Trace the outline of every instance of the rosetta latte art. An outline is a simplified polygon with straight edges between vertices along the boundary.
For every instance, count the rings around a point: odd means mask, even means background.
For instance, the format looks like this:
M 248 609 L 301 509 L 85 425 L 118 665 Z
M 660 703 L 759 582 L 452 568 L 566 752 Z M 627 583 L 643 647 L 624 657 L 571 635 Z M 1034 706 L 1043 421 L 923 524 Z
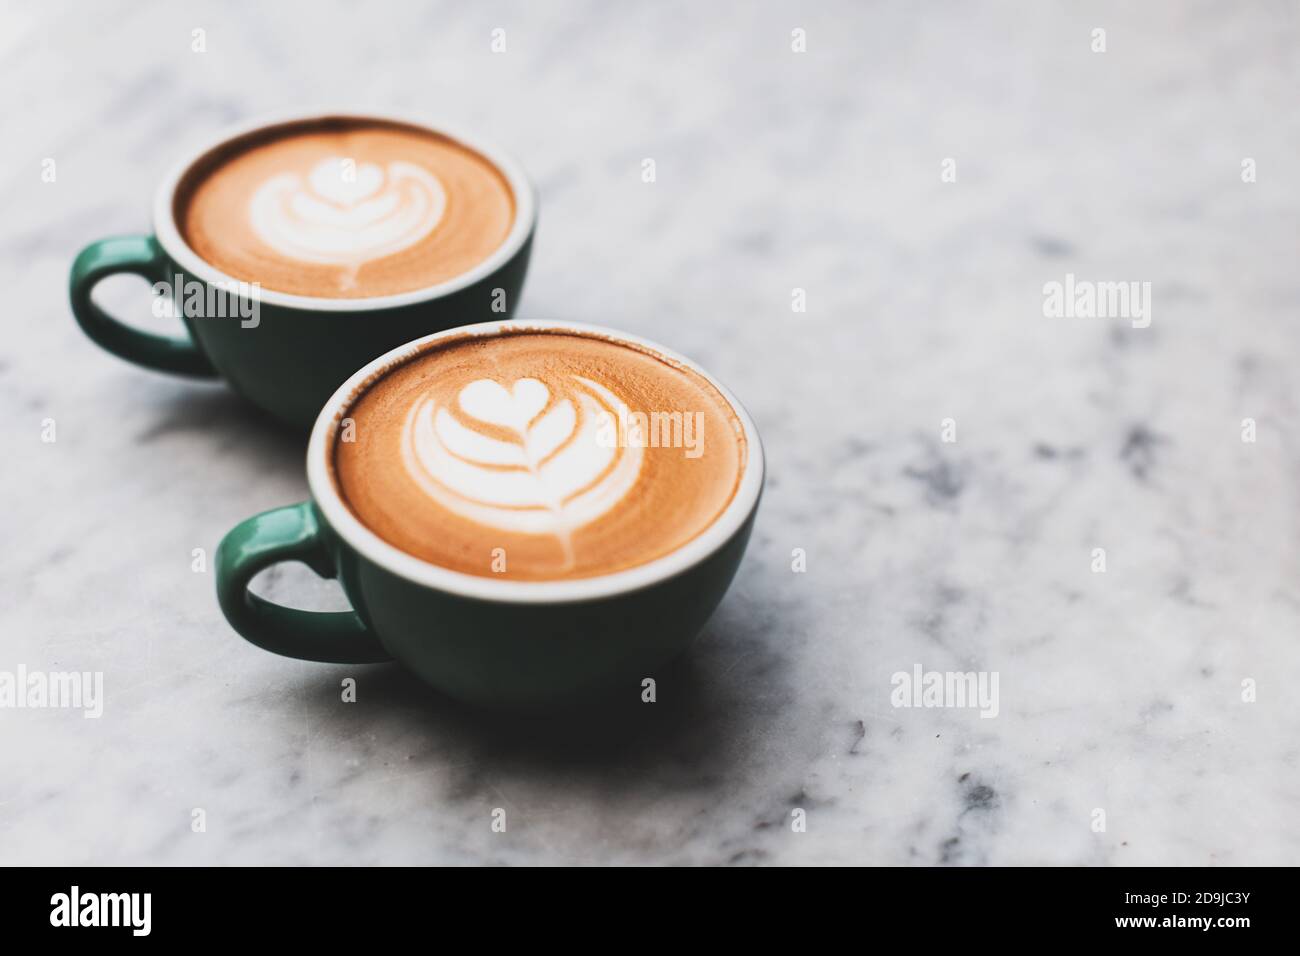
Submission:
M 431 172 L 410 162 L 392 161 L 386 167 L 334 157 L 319 161 L 306 176 L 291 172 L 274 176 L 259 187 L 251 197 L 249 211 L 251 223 L 260 240 L 283 257 L 345 268 L 343 285 L 348 288 L 355 280 L 356 273 L 364 263 L 393 254 L 418 242 L 436 227 L 446 208 L 447 196 L 440 182 Z
M 607 513 L 628 494 L 640 474 L 643 452 L 640 447 L 612 447 L 598 438 L 602 424 L 627 413 L 627 406 L 604 386 L 575 374 L 568 382 L 567 394 L 554 395 L 548 385 L 534 378 L 519 378 L 508 388 L 490 378 L 473 381 L 459 392 L 455 409 L 426 396 L 414 404 L 406 419 L 402 454 L 409 474 L 431 498 L 449 511 L 486 526 L 516 533 L 556 535 L 571 560 L 570 534 Z M 480 423 L 495 427 L 487 435 Z

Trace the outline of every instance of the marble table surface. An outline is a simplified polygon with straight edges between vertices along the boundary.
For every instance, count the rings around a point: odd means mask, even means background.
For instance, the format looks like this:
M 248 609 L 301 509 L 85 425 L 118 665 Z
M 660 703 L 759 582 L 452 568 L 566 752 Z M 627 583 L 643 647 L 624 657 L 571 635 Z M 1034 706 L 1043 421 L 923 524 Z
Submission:
M 1300 375 L 1299 19 L 1287 3 L 960 4 L 919 11 L 906 4 L 163 4 L 7 4 L 0 23 L 0 283 L 6 303 L 0 351 L 4 498 L 0 560 L 0 672 L 102 672 L 102 716 L 65 708 L 0 708 L 0 863 L 129 864 L 1294 864 L 1300 861 Z M 393 666 L 343 667 L 278 659 L 238 639 L 215 606 L 210 557 L 225 530 L 252 513 L 305 497 L 302 438 L 271 426 L 224 389 L 138 370 L 98 350 L 74 325 L 66 298 L 67 266 L 82 244 L 109 234 L 147 231 L 153 186 L 188 142 L 254 116 L 324 104 L 363 105 L 442 116 L 498 140 L 524 160 L 542 195 L 541 224 L 521 315 L 611 324 L 665 343 L 711 368 L 749 407 L 765 438 L 770 478 L 753 540 L 732 591 L 691 653 L 661 677 L 657 701 L 590 716 L 521 720 L 473 712 L 430 695 Z M 1044 286 L 1064 279 L 1150 283 L 1150 320 L 1045 316 Z M 894 675 L 917 669 L 999 675 L 998 711 L 896 706 Z M 261 592 L 306 608 L 342 607 L 338 587 L 293 564 L 258 579 Z M 101 288 L 108 304 L 154 326 L 142 283 L 122 277 Z M 343 678 L 358 680 L 356 703 L 340 701 Z

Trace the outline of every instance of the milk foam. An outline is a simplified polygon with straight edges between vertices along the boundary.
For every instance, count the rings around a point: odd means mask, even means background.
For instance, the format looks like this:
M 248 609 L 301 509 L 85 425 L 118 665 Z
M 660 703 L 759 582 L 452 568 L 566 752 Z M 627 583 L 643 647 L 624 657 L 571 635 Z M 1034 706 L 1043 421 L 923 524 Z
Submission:
M 416 402 L 407 416 L 403 438 L 403 461 L 409 474 L 430 498 L 447 510 L 471 521 L 507 532 L 556 535 L 568 554 L 570 533 L 611 511 L 634 487 L 641 469 L 643 449 L 608 447 L 597 439 L 601 423 L 628 411 L 626 404 L 606 387 L 586 377 L 574 375 L 558 385 L 566 393 L 553 396 L 551 387 L 536 378 L 519 378 L 508 387 L 491 379 L 478 379 L 462 388 L 456 400 L 462 415 L 426 396 Z M 505 429 L 513 438 L 506 441 L 484 433 L 479 422 Z
M 579 332 L 514 329 L 508 322 L 498 334 L 450 336 L 402 360 L 365 385 L 348 405 L 347 416 L 356 426 L 336 434 L 332 465 L 336 485 L 349 510 L 382 541 L 431 564 L 467 574 L 535 581 L 590 577 L 637 566 L 672 552 L 707 529 L 731 502 L 746 467 L 744 431 L 726 399 L 705 378 L 647 349 Z M 638 420 L 661 409 L 702 417 L 699 433 L 711 436 L 697 457 L 689 457 L 680 447 L 649 444 Z
M 410 162 L 394 161 L 383 167 L 374 163 L 359 163 L 337 156 L 320 160 L 305 177 L 295 171 L 272 176 L 251 195 L 248 211 L 252 228 L 261 241 L 282 256 L 300 261 L 347 267 L 353 275 L 364 263 L 391 255 L 419 242 L 437 226 L 447 206 L 447 194 L 441 183 L 430 171 Z

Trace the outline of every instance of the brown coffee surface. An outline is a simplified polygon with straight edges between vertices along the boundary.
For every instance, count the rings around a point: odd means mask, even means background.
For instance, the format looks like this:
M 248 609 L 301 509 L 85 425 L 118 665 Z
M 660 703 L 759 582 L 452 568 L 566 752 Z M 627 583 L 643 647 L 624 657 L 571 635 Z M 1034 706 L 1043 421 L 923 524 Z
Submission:
M 346 506 L 372 532 L 403 551 L 444 568 L 485 577 L 533 581 L 584 578 L 628 569 L 667 555 L 697 537 L 717 519 L 734 497 L 745 467 L 747 451 L 744 429 L 727 400 L 701 375 L 651 351 L 586 334 L 530 330 L 446 339 L 390 370 L 366 387 L 343 414 L 331 460 L 335 483 Z
M 324 298 L 366 298 L 414 291 L 449 280 L 477 266 L 502 245 L 514 223 L 515 203 L 511 187 L 499 170 L 483 156 L 452 139 L 416 127 L 370 120 L 331 119 L 311 121 L 262 131 L 229 143 L 200 160 L 181 181 L 174 210 L 183 239 L 203 259 L 229 276 L 280 292 Z

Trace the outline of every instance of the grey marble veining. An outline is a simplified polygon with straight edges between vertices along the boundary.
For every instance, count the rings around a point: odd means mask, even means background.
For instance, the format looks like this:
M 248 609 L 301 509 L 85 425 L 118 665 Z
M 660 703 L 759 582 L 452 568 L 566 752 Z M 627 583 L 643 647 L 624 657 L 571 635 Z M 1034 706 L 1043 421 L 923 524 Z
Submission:
M 1299 26 L 1294 6 L 1262 3 L 1031 5 L 701 4 L 52 4 L 7 6 L 0 35 L 0 282 L 6 305 L 0 353 L 4 495 L 0 557 L 0 669 L 103 671 L 105 713 L 0 708 L 0 863 L 508 863 L 1251 864 L 1300 862 L 1300 586 L 1299 381 Z M 255 115 L 333 102 L 442 115 L 500 141 L 523 159 L 542 193 L 541 225 L 521 315 L 609 323 L 666 343 L 713 369 L 747 404 L 764 435 L 771 477 L 750 551 L 729 597 L 692 653 L 659 678 L 659 701 L 584 720 L 519 721 L 470 712 L 430 696 L 395 668 L 318 666 L 273 657 L 239 640 L 217 612 L 210 570 L 193 571 L 191 557 L 251 513 L 305 497 L 302 439 L 269 426 L 224 390 L 139 371 L 99 351 L 74 326 L 65 296 L 69 261 L 90 239 L 147 229 L 153 186 L 189 141 Z M 1152 283 L 1152 321 L 1043 317 L 1043 285 L 1066 277 Z M 891 674 L 924 669 L 999 673 L 1000 713 L 892 707 Z M 307 607 L 339 607 L 337 588 L 292 565 L 259 582 L 268 594 Z M 151 324 L 140 283 L 106 283 L 105 300 Z M 357 703 L 339 701 L 346 676 L 358 679 Z M 807 30 L 807 53 L 790 51 L 795 27 Z M 1107 52 L 1090 51 L 1093 28 L 1106 29 Z M 806 289 L 807 312 L 791 312 L 792 289 Z M 640 182 L 645 157 L 656 159 L 657 182 Z M 1242 183 L 1242 159 L 1256 160 L 1257 182 Z M 507 52 L 490 52 L 495 27 L 506 30 Z M 493 809 L 506 809 L 507 832 L 491 831 Z M 1241 441 L 1242 419 L 1257 421 L 1257 441 Z

